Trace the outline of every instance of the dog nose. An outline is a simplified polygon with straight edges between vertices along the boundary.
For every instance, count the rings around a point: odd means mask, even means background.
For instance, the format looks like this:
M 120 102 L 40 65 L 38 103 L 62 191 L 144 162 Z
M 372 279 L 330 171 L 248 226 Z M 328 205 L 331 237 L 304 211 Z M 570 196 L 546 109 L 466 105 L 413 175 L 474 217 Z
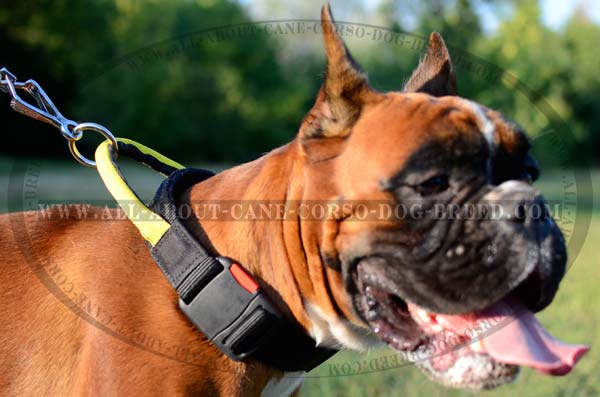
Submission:
M 544 221 L 549 215 L 547 204 L 544 198 L 535 188 L 528 184 L 520 181 L 506 181 L 489 192 L 482 198 L 482 202 L 492 207 L 493 219 L 526 224 L 539 221 Z

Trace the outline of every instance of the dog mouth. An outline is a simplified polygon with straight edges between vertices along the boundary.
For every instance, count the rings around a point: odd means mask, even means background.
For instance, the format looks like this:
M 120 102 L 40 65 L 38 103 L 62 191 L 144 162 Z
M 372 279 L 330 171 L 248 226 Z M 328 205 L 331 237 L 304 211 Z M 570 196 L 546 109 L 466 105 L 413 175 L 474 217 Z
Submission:
M 582 345 L 569 345 L 554 338 L 543 327 L 528 308 L 513 294 L 479 311 L 452 315 L 431 312 L 407 300 L 390 290 L 389 286 L 380 282 L 359 263 L 354 280 L 359 293 L 355 297 L 355 305 L 375 335 L 389 346 L 403 353 L 406 359 L 413 362 L 432 379 L 447 386 L 476 389 L 490 389 L 515 380 L 522 364 L 549 375 L 564 375 L 570 372 L 576 363 L 590 348 Z

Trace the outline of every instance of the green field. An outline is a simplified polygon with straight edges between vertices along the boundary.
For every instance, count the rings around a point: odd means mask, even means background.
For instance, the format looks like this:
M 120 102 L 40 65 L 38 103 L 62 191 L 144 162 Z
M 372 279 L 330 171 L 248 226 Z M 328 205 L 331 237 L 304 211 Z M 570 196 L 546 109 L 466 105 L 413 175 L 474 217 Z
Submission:
M 600 213 L 593 210 L 600 207 L 596 199 L 593 206 L 577 209 L 579 215 L 592 216 L 592 223 L 584 245 L 577 259 L 566 275 L 553 305 L 538 315 L 540 319 L 552 334 L 567 342 L 576 343 L 587 343 L 593 348 L 569 376 L 550 378 L 525 368 L 515 383 L 495 390 L 481 393 L 444 388 L 431 382 L 417 369 L 409 365 L 347 376 L 339 376 L 344 364 L 353 365 L 392 355 L 391 351 L 374 351 L 365 356 L 349 352 L 340 353 L 323 365 L 310 373 L 302 389 L 301 396 L 374 396 L 430 397 L 437 396 L 571 396 L 600 396 L 600 379 L 597 375 L 600 371 L 600 310 L 595 306 L 600 297 L 600 275 L 599 256 L 596 250 L 600 245 Z M 37 184 L 38 201 L 83 201 L 110 200 L 95 172 L 71 163 L 58 163 L 42 162 L 39 167 L 40 173 Z M 17 172 L 22 162 L 15 164 L 9 159 L 0 160 L 0 212 L 15 208 L 19 200 L 8 188 L 10 180 L 14 188 L 24 181 L 18 172 L 11 175 L 11 170 Z M 147 171 L 136 168 L 127 172 L 128 178 L 144 198 L 150 198 L 159 179 Z M 539 183 L 540 189 L 551 199 L 560 199 L 564 192 L 561 186 L 561 172 L 547 173 Z M 593 172 L 594 185 L 600 186 L 600 172 Z M 592 189 L 580 188 L 581 192 L 590 196 Z

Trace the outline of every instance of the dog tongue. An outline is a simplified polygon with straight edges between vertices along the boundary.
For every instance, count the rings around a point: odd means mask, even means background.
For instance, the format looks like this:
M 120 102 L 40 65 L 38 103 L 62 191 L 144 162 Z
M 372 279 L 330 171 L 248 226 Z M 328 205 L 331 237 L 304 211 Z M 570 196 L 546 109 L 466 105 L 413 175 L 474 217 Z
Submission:
M 485 330 L 477 335 L 481 335 L 484 351 L 497 361 L 509 364 L 529 366 L 543 373 L 551 375 L 564 375 L 569 373 L 579 359 L 588 351 L 589 347 L 582 345 L 570 345 L 556 339 L 548 333 L 532 313 L 519 303 L 513 301 L 509 302 L 500 302 L 476 314 L 458 315 L 447 315 L 435 314 L 436 321 L 443 327 L 459 335 L 473 335 L 474 330 Z

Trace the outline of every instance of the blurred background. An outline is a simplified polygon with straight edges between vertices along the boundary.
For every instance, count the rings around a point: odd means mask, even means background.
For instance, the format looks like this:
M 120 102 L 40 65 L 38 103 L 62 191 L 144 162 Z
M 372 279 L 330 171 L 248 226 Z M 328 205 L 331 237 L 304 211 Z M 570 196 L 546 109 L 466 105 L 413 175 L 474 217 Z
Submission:
M 0 61 L 22 80 L 32 78 L 39 82 L 66 116 L 81 121 L 95 121 L 108 127 L 117 135 L 137 139 L 183 161 L 244 162 L 292 139 L 320 84 L 324 65 L 320 37 L 312 31 L 303 33 L 271 30 L 272 34 L 226 34 L 227 27 L 259 21 L 299 19 L 317 20 L 322 1 L 261 0 L 219 1 L 214 0 L 176 1 L 97 0 L 84 2 L 64 0 L 1 0 L 0 5 Z M 579 164 L 600 150 L 600 59 L 596 47 L 600 41 L 600 5 L 596 2 L 457 0 L 365 0 L 335 1 L 330 2 L 337 20 L 371 25 L 425 37 L 434 29 L 442 33 L 454 56 L 470 62 L 484 60 L 500 68 L 501 80 L 491 81 L 457 63 L 460 94 L 496 108 L 526 127 L 533 137 L 551 130 L 560 134 L 565 144 L 562 155 Z M 390 44 L 383 41 L 349 36 L 346 41 L 378 90 L 398 90 L 415 66 L 422 49 Z M 0 96 L 0 118 L 4 132 L 0 154 L 65 158 L 66 146 L 49 128 L 9 112 L 7 95 Z M 518 89 L 507 89 L 505 72 L 521 80 Z M 538 110 L 549 105 L 551 111 Z
M 263 0 L 89 0 L 0 0 L 0 66 L 5 66 L 22 81 L 31 78 L 40 83 L 66 117 L 105 124 L 115 135 L 135 139 L 185 164 L 204 165 L 217 170 L 255 158 L 293 138 L 302 119 L 311 106 L 323 78 L 324 60 L 320 35 L 309 29 L 317 21 L 322 1 Z M 543 193 L 573 212 L 558 221 L 568 237 L 572 266 L 553 305 L 539 316 L 554 335 L 567 341 L 592 344 L 592 351 L 569 377 L 548 378 L 525 369 L 518 383 L 481 395 L 488 396 L 600 396 L 600 354 L 600 314 L 594 304 L 598 299 L 600 224 L 592 189 L 600 180 L 598 152 L 600 148 L 600 5 L 597 1 L 391 0 L 330 0 L 335 18 L 355 29 L 343 38 L 378 90 L 399 90 L 419 61 L 426 38 L 433 29 L 444 36 L 456 66 L 460 94 L 498 110 L 525 127 L 533 139 L 534 153 L 542 165 L 543 176 L 537 185 Z M 75 165 L 64 141 L 54 128 L 10 111 L 8 95 L 0 92 L 0 213 L 15 208 L 9 185 L 19 167 L 35 159 L 40 175 L 37 186 L 37 202 L 110 200 L 94 171 Z M 434 384 L 411 366 L 350 376 L 337 376 L 341 365 L 393 354 L 388 351 L 374 351 L 365 357 L 344 351 L 308 375 L 301 396 L 472 396 L 478 393 L 450 390 Z M 158 180 L 147 172 L 131 170 L 130 179 L 143 198 L 150 198 Z M 89 155 L 99 138 L 86 135 L 82 150 Z M 374 33 L 360 38 L 359 27 Z M 404 37 L 401 41 L 385 38 Z

